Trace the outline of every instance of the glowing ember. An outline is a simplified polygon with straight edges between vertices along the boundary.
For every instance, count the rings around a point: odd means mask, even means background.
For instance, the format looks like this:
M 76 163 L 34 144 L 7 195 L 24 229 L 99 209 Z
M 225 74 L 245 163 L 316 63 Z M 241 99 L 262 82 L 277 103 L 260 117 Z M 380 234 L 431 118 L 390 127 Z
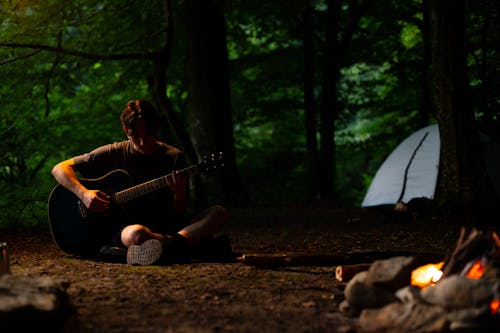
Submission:
M 474 262 L 474 263 L 468 271 L 466 275 L 467 278 L 476 279 L 480 279 L 484 272 L 484 267 L 481 263 L 480 260 L 478 260 Z
M 441 262 L 436 264 L 429 264 L 419 267 L 412 272 L 411 279 L 411 284 L 418 287 L 423 288 L 436 283 L 442 277 L 443 273 L 441 270 L 445 262 Z
M 491 314 L 494 315 L 496 314 L 499 309 L 500 305 L 500 300 L 496 299 L 496 300 L 491 301 L 490 306 Z

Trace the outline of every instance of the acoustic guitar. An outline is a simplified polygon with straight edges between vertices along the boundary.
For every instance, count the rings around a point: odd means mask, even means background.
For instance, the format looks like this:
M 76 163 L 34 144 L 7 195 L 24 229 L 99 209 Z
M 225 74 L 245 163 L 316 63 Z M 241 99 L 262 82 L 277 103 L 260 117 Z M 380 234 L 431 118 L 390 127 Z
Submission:
M 93 179 L 79 179 L 87 189 L 100 190 L 110 195 L 112 204 L 106 212 L 95 212 L 87 209 L 81 200 L 73 193 L 59 184 L 54 187 L 49 196 L 48 203 L 48 213 L 50 230 L 54 241 L 59 248 L 67 253 L 80 256 L 94 256 L 98 253 L 101 246 L 109 240 L 109 235 L 105 231 L 117 231 L 122 227 L 128 225 L 129 217 L 127 210 L 127 204 L 138 198 L 167 186 L 167 179 L 173 176 L 173 173 L 133 186 L 130 176 L 125 170 L 117 169 L 99 178 Z M 189 166 L 179 171 L 182 175 L 189 176 L 223 167 L 222 152 L 218 155 L 212 154 L 208 157 L 204 156 L 201 161 L 194 165 Z

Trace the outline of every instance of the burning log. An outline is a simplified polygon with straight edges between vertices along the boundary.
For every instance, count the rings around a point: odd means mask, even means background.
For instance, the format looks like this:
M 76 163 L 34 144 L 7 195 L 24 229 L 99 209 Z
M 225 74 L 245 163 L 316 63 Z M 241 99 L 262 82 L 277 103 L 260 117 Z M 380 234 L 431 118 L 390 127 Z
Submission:
M 464 270 L 468 271 L 471 267 L 465 267 L 469 264 L 473 265 L 477 259 L 481 259 L 483 256 L 488 259 L 491 259 L 496 256 L 500 245 L 498 238 L 495 233 L 486 233 L 474 229 L 469 233 L 467 235 L 465 228 L 461 227 L 460 236 L 454 249 L 446 260 L 442 270 L 443 274 L 443 278 L 453 274 L 461 274 Z
M 416 262 L 408 258 L 394 258 L 374 262 L 368 269 L 357 274 L 350 280 L 344 291 L 345 300 L 340 304 L 340 311 L 348 315 L 359 315 L 359 324 L 363 332 L 409 332 L 420 333 L 457 331 L 464 332 L 498 332 L 500 328 L 500 240 L 496 233 L 486 233 L 474 229 L 469 233 L 462 227 L 457 244 L 445 261 L 438 262 L 430 260 L 431 264 L 415 267 L 411 272 L 411 278 L 408 278 L 408 272 Z M 405 280 L 405 276 L 410 281 L 408 285 L 401 287 Z M 390 300 L 394 296 L 396 300 Z
M 492 279 L 499 278 L 500 276 L 500 260 L 496 259 L 491 261 L 487 263 L 486 264 L 484 268 L 484 273 L 482 277 L 482 278 L 487 279 Z

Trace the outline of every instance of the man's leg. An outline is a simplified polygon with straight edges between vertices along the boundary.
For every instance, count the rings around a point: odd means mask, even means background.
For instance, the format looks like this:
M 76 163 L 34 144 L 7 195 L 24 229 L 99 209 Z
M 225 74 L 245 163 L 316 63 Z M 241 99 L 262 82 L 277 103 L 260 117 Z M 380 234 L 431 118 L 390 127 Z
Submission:
M 223 226 L 228 222 L 228 215 L 226 209 L 221 206 L 212 206 L 199 214 L 191 221 L 192 223 L 181 230 L 177 233 L 187 239 L 188 246 L 192 247 L 198 244 L 202 240 L 218 236 L 222 230 Z
M 187 260 L 187 255 L 188 249 L 194 247 L 202 240 L 215 237 L 221 232 L 222 228 L 228 221 L 228 216 L 225 208 L 221 206 L 213 206 L 202 212 L 193 219 L 191 224 L 182 229 L 176 235 L 171 236 L 154 233 L 146 227 L 139 225 L 134 225 L 126 227 L 122 233 L 122 242 L 128 247 L 127 258 L 128 263 L 134 265 L 150 265 L 160 261 L 167 262 L 183 261 Z
M 152 232 L 149 228 L 139 224 L 133 224 L 135 225 L 130 225 L 124 228 L 121 233 L 121 242 L 127 247 L 134 245 L 139 245 L 143 243 L 148 240 L 155 239 L 160 241 L 164 241 L 165 236 L 161 234 Z

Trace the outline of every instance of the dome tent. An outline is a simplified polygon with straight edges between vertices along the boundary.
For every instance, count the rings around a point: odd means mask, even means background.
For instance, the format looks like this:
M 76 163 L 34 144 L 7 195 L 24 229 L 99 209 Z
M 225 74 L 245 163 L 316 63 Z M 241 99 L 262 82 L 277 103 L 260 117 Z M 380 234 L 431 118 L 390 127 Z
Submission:
M 382 164 L 376 173 L 361 204 L 362 207 L 369 207 L 391 205 L 395 205 L 400 201 L 407 203 L 413 198 L 423 198 L 434 199 L 438 176 L 440 157 L 440 141 L 438 124 L 434 124 L 416 131 L 400 143 L 391 153 Z M 486 167 L 497 194 L 500 195 L 500 147 L 486 135 L 481 133 L 480 138 Z

